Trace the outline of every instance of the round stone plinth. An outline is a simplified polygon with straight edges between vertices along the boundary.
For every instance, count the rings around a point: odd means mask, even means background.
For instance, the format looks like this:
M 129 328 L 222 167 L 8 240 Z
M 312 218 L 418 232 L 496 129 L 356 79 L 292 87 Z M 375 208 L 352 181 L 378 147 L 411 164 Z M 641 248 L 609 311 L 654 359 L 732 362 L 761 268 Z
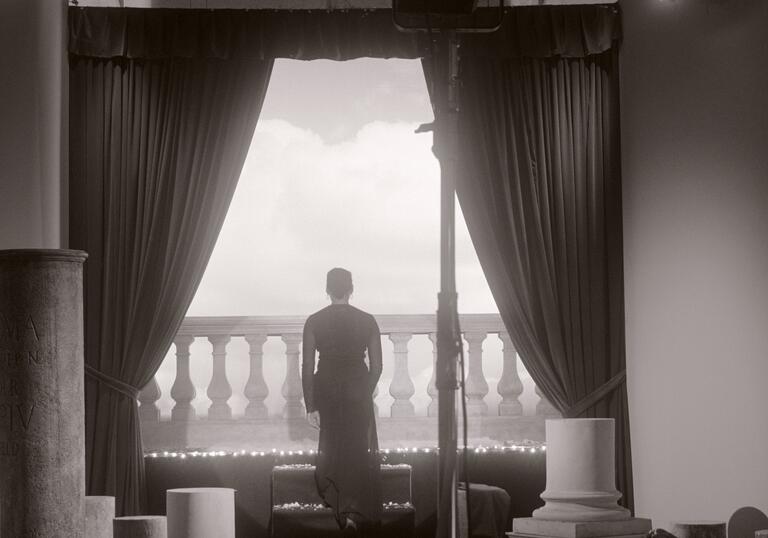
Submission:
M 168 521 L 168 538 L 235 538 L 235 515 L 234 498 L 235 490 L 230 488 L 183 488 L 167 490 L 166 495 L 166 506 Z
M 553 419 L 546 421 L 546 490 L 540 495 L 546 505 L 532 513 L 533 517 L 538 519 L 575 522 L 590 521 L 614 521 L 631 519 L 630 511 L 616 504 L 622 494 L 616 489 L 615 474 L 615 456 L 614 419 Z
M 61 536 L 83 538 L 85 531 L 85 501 L 83 359 L 83 309 L 82 269 L 87 255 L 79 250 L 0 250 L 0 478 L 0 537 Z
M 674 522 L 671 527 L 670 531 L 676 538 L 726 538 L 726 523 L 717 521 L 688 521 L 684 522 Z
M 86 515 L 85 524 L 85 534 L 86 538 L 113 538 L 113 520 L 115 516 L 115 498 L 111 496 L 85 496 L 85 511 Z
M 153 516 L 135 516 L 121 517 L 113 519 L 114 538 L 167 538 L 167 521 L 165 516 Z

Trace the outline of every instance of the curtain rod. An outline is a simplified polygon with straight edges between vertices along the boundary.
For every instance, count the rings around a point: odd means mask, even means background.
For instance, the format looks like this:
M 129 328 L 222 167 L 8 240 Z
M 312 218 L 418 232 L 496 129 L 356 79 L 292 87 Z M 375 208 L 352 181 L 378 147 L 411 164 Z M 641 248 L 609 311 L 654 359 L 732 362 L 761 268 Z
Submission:
M 327 11 L 392 9 L 392 0 L 70 0 L 70 5 L 75 5 L 79 7 L 105 7 L 183 9 L 249 9 L 272 10 L 323 10 Z M 607 4 L 615 4 L 619 0 L 505 0 L 505 5 L 510 7 L 527 6 L 582 5 Z M 478 0 L 478 7 L 488 7 L 489 0 Z

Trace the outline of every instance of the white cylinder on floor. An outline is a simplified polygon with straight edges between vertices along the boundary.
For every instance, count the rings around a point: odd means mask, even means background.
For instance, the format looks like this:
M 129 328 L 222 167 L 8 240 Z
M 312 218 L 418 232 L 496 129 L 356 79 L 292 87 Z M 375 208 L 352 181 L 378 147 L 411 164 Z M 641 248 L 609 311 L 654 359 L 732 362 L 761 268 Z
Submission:
M 121 517 L 113 519 L 114 538 L 168 538 L 166 516 L 144 516 L 133 516 Z
M 616 504 L 622 494 L 616 489 L 615 474 L 615 425 L 613 419 L 554 419 L 546 421 L 546 490 L 540 495 L 546 505 L 533 512 L 533 518 L 562 521 L 604 521 L 625 520 L 630 518 L 630 511 Z
M 115 498 L 111 496 L 85 496 L 85 511 L 86 515 L 85 526 L 85 538 L 113 538 L 113 520 L 115 516 Z
M 235 490 L 230 488 L 184 488 L 167 490 L 166 497 L 166 508 L 168 520 L 168 538 L 235 538 L 235 513 L 234 500 Z

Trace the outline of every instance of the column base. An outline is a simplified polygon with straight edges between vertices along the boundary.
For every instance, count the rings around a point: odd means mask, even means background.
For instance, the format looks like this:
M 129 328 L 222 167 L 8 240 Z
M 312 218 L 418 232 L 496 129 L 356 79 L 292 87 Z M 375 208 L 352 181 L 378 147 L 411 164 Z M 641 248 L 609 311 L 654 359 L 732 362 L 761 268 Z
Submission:
M 644 537 L 651 528 L 651 519 L 633 518 L 616 521 L 580 521 L 576 522 L 547 520 L 529 517 L 531 518 L 517 518 L 513 520 L 513 532 L 507 534 L 516 538 L 589 538 Z

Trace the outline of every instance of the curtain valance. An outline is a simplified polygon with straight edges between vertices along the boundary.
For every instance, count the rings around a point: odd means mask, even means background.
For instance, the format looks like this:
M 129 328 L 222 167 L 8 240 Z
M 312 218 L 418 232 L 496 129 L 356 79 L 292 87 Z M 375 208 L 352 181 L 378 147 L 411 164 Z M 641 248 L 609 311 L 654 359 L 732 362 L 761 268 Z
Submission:
M 345 60 L 363 57 L 416 59 L 426 56 L 429 48 L 425 34 L 399 32 L 394 26 L 391 10 L 359 10 L 337 11 L 142 9 L 120 8 L 86 8 L 72 7 L 69 11 L 69 50 L 73 55 L 106 58 L 122 57 L 135 59 L 184 58 L 221 58 L 244 57 L 263 59 L 288 58 L 305 60 L 320 59 Z M 464 37 L 463 56 L 552 57 L 582 57 L 603 52 L 611 48 L 620 36 L 620 18 L 615 5 L 590 5 L 586 6 L 527 6 L 507 9 L 502 29 L 492 34 L 471 34 Z

